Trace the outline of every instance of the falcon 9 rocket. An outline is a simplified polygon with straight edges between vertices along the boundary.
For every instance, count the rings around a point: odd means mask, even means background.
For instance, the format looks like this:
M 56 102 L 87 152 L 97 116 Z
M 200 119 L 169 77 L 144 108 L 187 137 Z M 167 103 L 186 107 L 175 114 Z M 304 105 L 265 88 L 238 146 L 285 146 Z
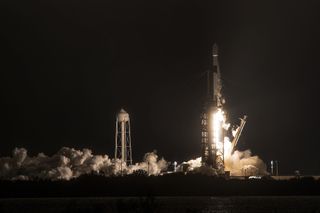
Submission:
M 201 129 L 202 161 L 202 165 L 211 167 L 217 170 L 217 173 L 224 174 L 224 136 L 225 132 L 223 128 L 223 124 L 224 116 L 222 108 L 224 103 L 221 91 L 222 87 L 220 69 L 218 59 L 218 46 L 214 43 L 212 53 L 213 61 L 211 69 L 207 73 L 207 97 L 205 102 L 203 111 L 201 117 Z

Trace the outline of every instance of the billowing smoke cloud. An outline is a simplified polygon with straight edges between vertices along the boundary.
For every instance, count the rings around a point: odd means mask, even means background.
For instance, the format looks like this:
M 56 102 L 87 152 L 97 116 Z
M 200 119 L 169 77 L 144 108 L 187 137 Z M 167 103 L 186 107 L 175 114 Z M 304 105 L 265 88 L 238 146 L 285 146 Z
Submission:
M 141 170 L 150 175 L 158 175 L 163 170 L 167 169 L 167 163 L 163 158 L 159 160 L 155 152 L 146 153 L 143 162 L 130 166 L 118 159 L 112 159 L 105 155 L 93 155 L 90 149 L 77 150 L 72 148 L 64 147 L 52 156 L 47 156 L 41 152 L 37 156 L 31 157 L 27 155 L 27 150 L 23 148 L 15 148 L 12 157 L 4 157 L 0 158 L 0 179 L 20 180 L 43 179 L 58 180 L 62 179 L 66 181 L 84 174 L 89 174 L 93 173 L 108 176 L 123 174 L 131 174 L 137 170 Z
M 251 176 L 264 175 L 268 174 L 266 170 L 266 166 L 264 162 L 257 156 L 252 156 L 250 149 L 245 151 L 240 151 L 236 150 L 233 154 L 227 155 L 225 157 L 225 171 L 230 171 L 230 176 Z M 217 175 L 217 171 L 208 167 L 202 166 L 201 161 L 201 157 L 197 157 L 199 158 L 194 159 L 184 162 L 178 166 L 178 170 L 181 171 L 191 172 L 204 174 L 209 175 Z
M 4 157 L 0 158 L 0 179 L 19 180 L 50 179 L 51 180 L 69 180 L 80 176 L 84 174 L 90 174 L 92 173 L 107 176 L 131 174 L 137 172 L 142 172 L 151 175 L 158 175 L 167 169 L 168 164 L 163 158 L 159 159 L 155 151 L 146 153 L 142 162 L 130 166 L 118 159 L 112 159 L 105 155 L 93 155 L 90 149 L 77 150 L 72 148 L 63 147 L 55 154 L 51 156 L 47 156 L 42 153 L 32 157 L 28 156 L 26 148 L 16 148 L 13 150 L 12 157 Z M 225 170 L 230 172 L 231 176 L 239 176 L 262 175 L 267 174 L 266 170 L 266 166 L 262 160 L 257 156 L 252 156 L 250 150 L 244 151 L 236 151 L 232 154 L 225 156 Z M 201 157 L 181 163 L 177 168 L 177 171 L 182 171 L 199 173 L 207 175 L 217 175 L 217 172 L 211 168 L 202 166 L 201 161 Z
M 242 151 L 244 152 L 238 151 L 236 150 L 233 154 L 225 159 L 225 166 L 226 170 L 230 171 L 230 174 L 234 176 L 243 176 L 260 175 L 264 175 L 268 174 L 266 170 L 266 166 L 264 162 L 257 156 L 252 156 L 250 150 Z
M 129 167 L 130 172 L 128 173 L 132 173 L 133 171 L 142 170 L 146 171 L 148 174 L 153 175 L 157 175 L 161 173 L 159 172 L 166 170 L 168 165 L 166 161 L 163 158 L 159 160 L 158 161 L 158 157 L 155 152 L 149 152 L 151 153 L 146 153 L 144 157 L 144 161 L 140 163 L 136 163 L 135 165 Z

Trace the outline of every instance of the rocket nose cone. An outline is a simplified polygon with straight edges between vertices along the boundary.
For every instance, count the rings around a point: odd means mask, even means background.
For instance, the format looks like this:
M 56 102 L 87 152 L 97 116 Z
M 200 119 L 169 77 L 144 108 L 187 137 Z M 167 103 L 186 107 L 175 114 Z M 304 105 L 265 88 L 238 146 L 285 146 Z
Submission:
M 121 107 L 120 113 L 126 113 L 126 111 L 122 108 Z
M 215 43 L 213 46 L 213 56 L 218 56 L 218 45 Z

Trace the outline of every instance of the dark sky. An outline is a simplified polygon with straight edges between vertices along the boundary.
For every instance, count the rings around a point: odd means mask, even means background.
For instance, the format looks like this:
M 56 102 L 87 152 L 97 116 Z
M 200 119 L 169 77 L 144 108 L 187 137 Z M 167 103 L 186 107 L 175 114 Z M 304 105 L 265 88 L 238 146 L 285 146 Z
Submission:
M 2 0 L 1 5 L 1 85 L 1 116 L 0 155 L 10 155 L 14 147 L 26 147 L 31 155 L 41 152 L 52 155 L 61 147 L 90 148 L 96 153 L 113 155 L 114 143 L 115 115 L 123 106 L 130 114 L 131 118 L 134 161 L 141 160 L 144 153 L 155 149 L 169 161 L 176 160 L 180 162 L 200 155 L 200 114 L 205 93 L 203 72 L 211 66 L 211 46 L 216 41 L 220 48 L 220 62 L 227 110 L 230 122 L 238 122 L 237 118 L 246 114 L 249 118 L 239 142 L 239 149 L 250 149 L 267 163 L 272 159 L 280 160 L 280 172 L 290 173 L 297 169 L 304 173 L 320 173 L 320 149 L 318 116 L 319 110 L 317 103 L 319 87 L 320 27 L 318 1 L 249 1 L 207 1 L 185 0 L 139 1 L 76 0 L 28 1 Z

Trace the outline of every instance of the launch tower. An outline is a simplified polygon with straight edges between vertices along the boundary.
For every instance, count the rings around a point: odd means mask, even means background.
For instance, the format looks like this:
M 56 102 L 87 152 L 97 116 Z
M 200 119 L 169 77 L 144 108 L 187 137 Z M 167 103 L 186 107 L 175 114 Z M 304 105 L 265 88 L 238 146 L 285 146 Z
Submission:
M 222 108 L 224 101 L 221 91 L 222 87 L 221 81 L 220 70 L 218 59 L 218 46 L 214 43 L 212 52 L 213 62 L 212 67 L 207 73 L 207 97 L 204 106 L 203 112 L 201 118 L 201 131 L 202 140 L 201 138 L 202 150 L 202 165 L 211 167 L 217 170 L 218 173 L 223 174 L 224 172 L 224 138 L 223 119 L 220 118 L 223 114 Z
M 123 109 L 122 108 L 118 114 L 117 113 L 116 121 L 115 142 L 115 159 L 119 159 L 123 162 L 126 162 L 127 165 L 132 165 L 132 155 L 131 142 L 130 121 L 129 114 Z

